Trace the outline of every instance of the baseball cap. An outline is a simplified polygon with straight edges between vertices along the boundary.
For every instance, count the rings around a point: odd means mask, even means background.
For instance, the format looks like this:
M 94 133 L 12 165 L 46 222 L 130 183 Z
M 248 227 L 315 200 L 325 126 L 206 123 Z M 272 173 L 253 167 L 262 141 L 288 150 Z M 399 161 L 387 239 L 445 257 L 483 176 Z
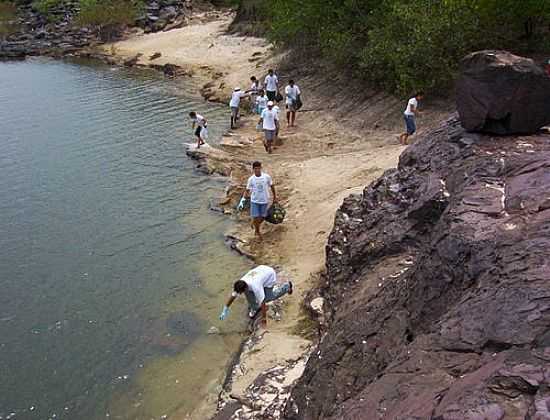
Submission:
M 273 106 L 274 105 L 273 101 L 268 101 L 267 104 L 267 106 Z

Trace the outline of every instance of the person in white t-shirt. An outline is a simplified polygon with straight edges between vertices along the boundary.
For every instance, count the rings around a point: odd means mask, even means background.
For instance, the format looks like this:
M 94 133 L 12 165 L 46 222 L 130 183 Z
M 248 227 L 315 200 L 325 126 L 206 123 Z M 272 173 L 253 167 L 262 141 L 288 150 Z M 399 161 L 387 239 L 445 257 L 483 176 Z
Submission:
M 229 308 L 239 295 L 244 293 L 247 299 L 249 308 L 249 318 L 254 319 L 260 312 L 262 317 L 262 326 L 267 326 L 267 308 L 266 303 L 273 301 L 287 294 L 292 295 L 293 291 L 293 285 L 291 281 L 281 283 L 277 283 L 277 273 L 272 267 L 264 265 L 259 265 L 245 274 L 241 279 L 235 282 L 233 286 L 233 292 L 225 305 L 219 317 L 221 321 L 225 320 L 229 313 Z
M 267 104 L 269 101 L 263 89 L 260 89 L 258 95 L 256 99 L 256 107 L 258 115 L 262 114 L 263 110 L 267 108 Z
M 252 83 L 250 89 L 245 92 L 249 94 L 250 96 L 251 111 L 254 113 L 258 113 L 257 102 L 257 98 L 262 87 L 260 81 L 254 76 L 253 75 L 250 79 Z
M 418 102 L 423 99 L 424 95 L 422 91 L 416 93 L 414 97 L 410 98 L 407 104 L 407 106 L 404 112 L 404 118 L 406 126 L 406 131 L 399 136 L 400 144 L 404 145 L 408 145 L 408 138 L 413 135 L 416 131 L 416 116 L 420 114 L 420 112 L 418 109 Z
M 262 167 L 261 162 L 256 161 L 252 163 L 253 175 L 249 177 L 244 195 L 239 204 L 239 210 L 243 209 L 245 204 L 246 200 L 250 199 L 250 215 L 252 219 L 252 223 L 257 237 L 262 240 L 260 228 L 267 214 L 270 201 L 270 191 L 273 199 L 273 203 L 277 203 L 277 198 L 276 193 L 271 176 L 266 173 L 262 172 Z
M 287 121 L 287 126 L 292 127 L 294 126 L 297 108 L 297 101 L 301 92 L 299 88 L 292 79 L 291 79 L 285 89 L 286 102 L 287 114 L 286 113 Z
M 271 100 L 267 104 L 267 109 L 264 109 L 261 115 L 260 120 L 264 133 L 265 138 L 264 143 L 264 147 L 267 152 L 271 154 L 272 152 L 272 145 L 277 133 L 279 129 L 279 119 L 278 112 L 273 109 L 274 104 Z
M 250 96 L 246 93 L 241 91 L 240 87 L 236 87 L 233 92 L 231 98 L 229 105 L 231 110 L 231 129 L 236 128 L 236 123 L 239 118 L 239 108 L 240 102 L 243 97 Z
M 208 136 L 207 129 L 207 122 L 206 118 L 199 114 L 194 111 L 190 111 L 189 115 L 192 121 L 192 128 L 197 139 L 197 148 L 200 148 L 200 146 L 205 144 L 205 140 L 206 140 Z
M 272 101 L 276 101 L 277 93 L 279 89 L 278 83 L 279 83 L 277 75 L 275 74 L 274 73 L 273 69 L 269 69 L 268 74 L 265 78 L 264 83 L 265 90 L 269 100 Z

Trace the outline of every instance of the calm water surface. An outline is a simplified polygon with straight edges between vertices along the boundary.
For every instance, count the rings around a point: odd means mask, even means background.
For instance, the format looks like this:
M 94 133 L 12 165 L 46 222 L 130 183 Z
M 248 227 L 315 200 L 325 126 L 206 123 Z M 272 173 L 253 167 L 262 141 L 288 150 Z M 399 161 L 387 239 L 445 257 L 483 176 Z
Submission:
M 221 193 L 224 182 L 193 173 L 193 163 L 185 157 L 182 143 L 191 140 L 191 127 L 185 116 L 192 108 L 209 117 L 211 138 L 219 137 L 226 124 L 227 110 L 192 96 L 185 81 L 169 81 L 152 72 L 119 69 L 97 64 L 36 60 L 0 65 L 0 417 L 23 419 L 94 419 L 98 418 L 147 419 L 173 414 L 184 415 L 207 396 L 215 393 L 224 369 L 241 338 L 242 324 L 237 322 L 219 323 L 216 319 L 225 292 L 235 276 L 247 269 L 249 264 L 227 251 L 221 240 L 228 220 L 208 211 L 208 200 Z M 223 335 L 206 335 L 211 325 L 219 326 Z

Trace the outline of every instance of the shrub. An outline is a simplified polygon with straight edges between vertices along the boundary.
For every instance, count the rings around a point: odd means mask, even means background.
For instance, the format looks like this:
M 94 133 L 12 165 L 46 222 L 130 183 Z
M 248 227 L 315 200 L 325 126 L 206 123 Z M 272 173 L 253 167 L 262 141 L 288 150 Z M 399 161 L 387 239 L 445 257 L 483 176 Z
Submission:
M 143 3 L 139 0 L 80 0 L 80 11 L 77 17 L 76 22 L 80 25 L 95 28 L 103 39 L 109 39 L 119 32 L 121 28 L 133 24 L 143 11 Z
M 63 0 L 37 0 L 33 2 L 32 3 L 32 8 L 44 16 L 49 17 L 51 17 L 51 14 L 52 10 L 56 8 L 63 3 Z
M 17 16 L 17 8 L 15 4 L 11 2 L 0 1 L 0 39 L 4 39 L 8 36 L 17 31 L 18 25 L 16 20 Z

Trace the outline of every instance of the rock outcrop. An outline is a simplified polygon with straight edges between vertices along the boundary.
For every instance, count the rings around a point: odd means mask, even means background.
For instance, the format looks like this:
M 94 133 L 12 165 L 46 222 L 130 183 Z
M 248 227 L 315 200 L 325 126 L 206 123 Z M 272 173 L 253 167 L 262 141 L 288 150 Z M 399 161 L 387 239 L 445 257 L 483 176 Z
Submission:
M 91 28 L 81 28 L 74 24 L 74 19 L 80 9 L 79 2 L 75 0 L 66 0 L 61 2 L 52 9 L 48 18 L 32 8 L 32 4 L 23 4 L 19 6 L 18 17 L 16 25 L 20 30 L 4 39 L 0 39 L 0 59 L 23 59 L 27 56 L 48 55 L 61 56 L 76 53 L 83 48 L 104 42 L 105 34 Z M 192 9 L 192 0 L 147 0 L 145 4 L 145 13 L 136 20 L 136 26 L 140 27 L 146 32 L 154 32 L 178 28 L 184 25 L 187 21 Z M 110 38 L 119 38 L 124 28 L 114 28 L 107 31 Z
M 453 117 L 410 147 L 401 156 L 398 168 L 388 171 L 359 195 L 348 196 L 337 213 L 327 247 L 327 269 L 324 296 L 329 318 L 328 330 L 312 355 L 285 408 L 285 419 L 544 419 L 550 416 L 550 136 L 543 133 L 527 137 L 494 137 L 465 131 L 457 118 Z
M 476 131 L 501 135 L 512 134 L 532 134 L 545 125 L 550 124 L 550 78 L 543 69 L 530 59 L 517 56 L 504 51 L 479 51 L 466 56 L 461 63 L 461 76 L 457 83 L 457 107 L 463 127 L 470 131 Z

